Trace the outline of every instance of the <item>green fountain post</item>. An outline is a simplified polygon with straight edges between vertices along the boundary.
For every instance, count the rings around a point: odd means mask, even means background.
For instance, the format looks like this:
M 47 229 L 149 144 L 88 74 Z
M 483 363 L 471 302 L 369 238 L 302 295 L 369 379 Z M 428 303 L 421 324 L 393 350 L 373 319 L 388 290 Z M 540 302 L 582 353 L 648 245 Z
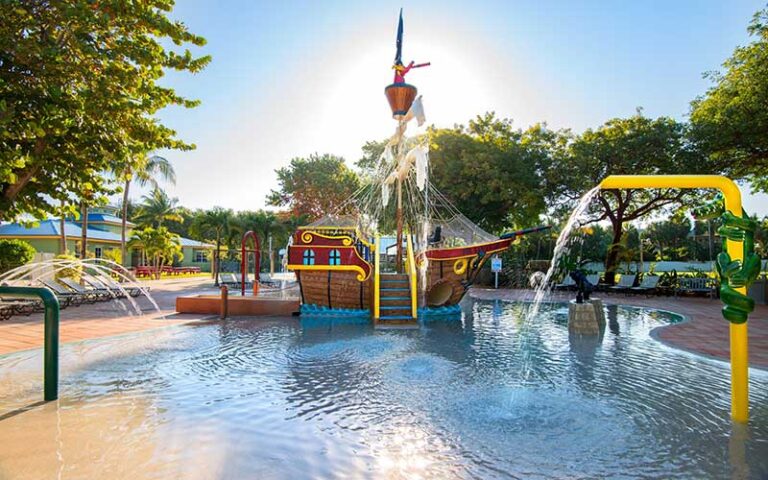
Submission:
M 35 299 L 42 299 L 45 308 L 44 321 L 44 401 L 50 401 L 58 399 L 59 343 L 59 315 L 60 307 L 57 297 L 47 288 L 0 286 L 0 296 L 6 296 L 14 298 Z

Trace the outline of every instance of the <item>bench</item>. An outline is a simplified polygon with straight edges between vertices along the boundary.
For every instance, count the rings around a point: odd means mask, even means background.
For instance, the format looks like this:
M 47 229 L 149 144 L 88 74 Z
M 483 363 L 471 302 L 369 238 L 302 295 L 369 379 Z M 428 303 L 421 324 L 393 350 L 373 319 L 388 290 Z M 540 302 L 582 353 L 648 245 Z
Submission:
M 696 277 L 698 278 L 688 277 L 682 277 L 678 279 L 678 286 L 675 292 L 675 296 L 690 294 L 693 295 L 703 294 L 715 299 L 717 292 L 715 279 Z

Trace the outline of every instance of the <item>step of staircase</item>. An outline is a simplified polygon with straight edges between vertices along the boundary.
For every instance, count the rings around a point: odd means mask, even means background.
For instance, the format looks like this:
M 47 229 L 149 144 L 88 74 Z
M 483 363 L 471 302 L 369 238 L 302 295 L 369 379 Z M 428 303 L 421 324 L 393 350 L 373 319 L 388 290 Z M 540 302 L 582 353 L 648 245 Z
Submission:
M 378 326 L 395 326 L 399 325 L 404 326 L 412 326 L 417 324 L 416 320 L 412 317 L 410 289 L 410 282 L 407 274 L 389 273 L 382 273 L 380 277 L 380 286 L 379 290 L 380 300 L 380 316 L 377 322 Z
M 388 315 L 386 316 L 382 316 L 378 319 L 380 323 L 414 323 L 417 321 L 409 315 Z

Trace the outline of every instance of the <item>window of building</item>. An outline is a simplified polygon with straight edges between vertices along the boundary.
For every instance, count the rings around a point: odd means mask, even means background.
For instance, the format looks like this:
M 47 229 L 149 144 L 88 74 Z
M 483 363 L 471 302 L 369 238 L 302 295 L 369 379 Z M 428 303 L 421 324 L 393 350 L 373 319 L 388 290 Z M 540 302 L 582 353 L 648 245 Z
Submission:
M 205 263 L 208 261 L 207 256 L 207 252 L 204 250 L 195 250 L 194 253 L 194 257 L 193 261 L 196 263 Z
M 340 251 L 336 249 L 330 251 L 329 256 L 329 265 L 340 265 L 341 263 L 341 258 Z
M 95 247 L 94 252 L 95 258 L 102 258 L 102 248 L 100 247 Z
M 303 264 L 306 265 L 314 265 L 315 263 L 315 253 L 312 249 L 308 249 L 304 251 L 303 256 Z

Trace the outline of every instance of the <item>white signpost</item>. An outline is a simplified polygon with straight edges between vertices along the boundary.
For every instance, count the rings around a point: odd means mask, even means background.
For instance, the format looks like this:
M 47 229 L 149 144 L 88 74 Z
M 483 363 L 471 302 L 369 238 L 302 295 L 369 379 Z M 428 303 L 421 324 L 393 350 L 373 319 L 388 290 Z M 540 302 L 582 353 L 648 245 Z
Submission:
M 498 275 L 500 271 L 501 273 L 502 267 L 502 260 L 499 256 L 494 256 L 491 260 L 491 269 L 494 274 L 495 278 L 495 289 L 498 289 Z

